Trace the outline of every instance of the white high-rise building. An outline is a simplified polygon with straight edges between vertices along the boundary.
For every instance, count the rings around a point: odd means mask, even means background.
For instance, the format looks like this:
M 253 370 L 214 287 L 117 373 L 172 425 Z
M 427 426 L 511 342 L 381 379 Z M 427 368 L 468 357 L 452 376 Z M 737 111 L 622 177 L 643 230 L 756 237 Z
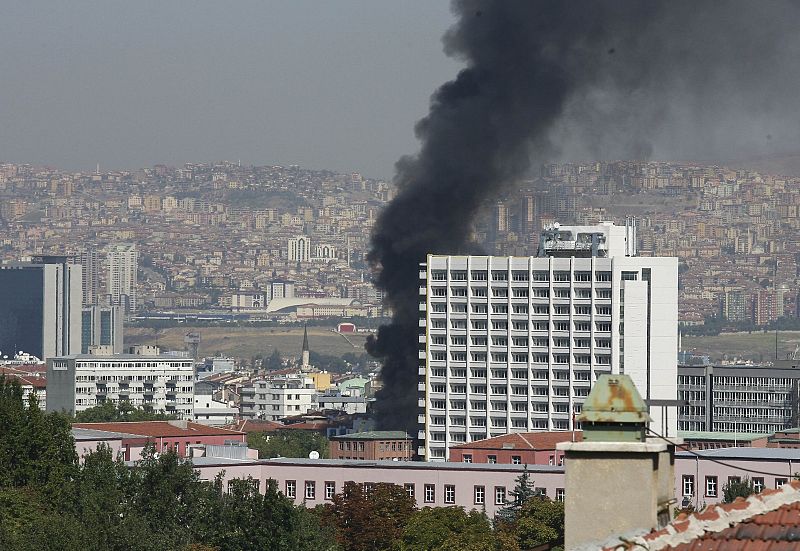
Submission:
M 300 236 L 288 239 L 288 261 L 305 262 L 311 261 L 311 247 L 310 238 L 306 236 Z
M 513 432 L 573 429 L 573 414 L 579 412 L 593 382 L 602 373 L 625 373 L 631 376 L 643 397 L 651 402 L 652 429 L 662 434 L 676 434 L 676 409 L 663 407 L 656 401 L 677 399 L 677 259 L 636 257 L 634 225 L 618 226 L 604 222 L 596 226 L 554 226 L 543 231 L 538 257 L 444 256 L 431 254 L 420 269 L 421 346 L 420 357 L 420 453 L 428 460 L 446 460 L 450 446 Z
M 109 246 L 107 250 L 107 291 L 109 296 L 110 304 L 116 306 L 122 306 L 126 312 L 135 312 L 137 308 L 137 290 L 138 252 L 134 244 L 123 243 Z

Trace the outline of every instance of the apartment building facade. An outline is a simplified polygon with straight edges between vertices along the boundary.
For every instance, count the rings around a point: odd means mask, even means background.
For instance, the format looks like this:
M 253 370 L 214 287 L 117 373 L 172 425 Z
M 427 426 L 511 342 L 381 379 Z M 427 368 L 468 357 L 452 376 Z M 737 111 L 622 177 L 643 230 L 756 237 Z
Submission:
M 431 254 L 420 269 L 420 341 L 419 392 L 420 454 L 429 460 L 445 460 L 451 446 L 515 432 L 576 429 L 574 419 L 597 376 L 606 373 L 627 373 L 650 402 L 677 399 L 677 259 L 635 257 L 635 230 L 607 223 L 596 226 L 553 226 L 543 233 L 538 257 L 445 256 Z M 653 406 L 654 429 L 663 434 L 676 434 L 676 413 Z
M 267 380 L 263 379 L 255 380 L 249 385 L 241 388 L 241 417 L 247 419 L 262 419 L 275 421 L 291 416 L 304 414 L 311 410 L 316 402 L 317 391 L 313 378 L 303 375 L 288 375 Z
M 678 399 L 687 402 L 678 409 L 678 429 L 682 431 L 704 431 L 760 434 L 773 433 L 797 426 L 800 422 L 800 360 L 777 360 L 773 366 L 715 366 L 708 363 L 701 365 L 679 365 L 678 370 Z
M 161 355 L 147 356 L 132 354 L 118 354 L 109 356 L 91 355 L 76 355 L 51 358 L 47 360 L 47 378 L 48 384 L 47 411 L 60 411 L 73 415 L 77 412 L 108 402 L 116 403 L 127 402 L 134 406 L 176 415 L 182 419 L 194 420 L 194 372 L 192 359 Z

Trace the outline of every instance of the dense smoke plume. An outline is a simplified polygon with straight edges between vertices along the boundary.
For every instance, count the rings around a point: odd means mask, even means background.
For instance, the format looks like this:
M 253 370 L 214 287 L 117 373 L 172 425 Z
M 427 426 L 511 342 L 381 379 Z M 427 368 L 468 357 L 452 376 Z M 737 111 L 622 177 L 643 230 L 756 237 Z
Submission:
M 428 253 L 465 254 L 480 246 L 470 242 L 471 223 L 478 209 L 503 186 L 525 177 L 534 162 L 561 159 L 657 158 L 666 159 L 726 159 L 798 148 L 800 141 L 800 71 L 798 67 L 800 11 L 794 2 L 721 1 L 561 0 L 454 1 L 457 24 L 444 36 L 445 52 L 464 61 L 466 68 L 432 95 L 430 113 L 415 126 L 422 147 L 416 156 L 402 158 L 397 164 L 397 197 L 383 210 L 374 232 L 370 258 L 376 270 L 376 280 L 395 316 L 368 344 L 369 352 L 383 360 L 383 384 L 377 403 L 380 426 L 415 431 L 417 404 L 418 265 Z

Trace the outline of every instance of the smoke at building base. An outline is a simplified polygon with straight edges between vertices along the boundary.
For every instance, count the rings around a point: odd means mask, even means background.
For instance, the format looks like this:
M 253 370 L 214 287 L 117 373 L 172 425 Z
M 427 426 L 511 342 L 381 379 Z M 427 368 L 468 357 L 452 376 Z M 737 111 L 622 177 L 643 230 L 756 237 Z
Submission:
M 378 285 L 393 313 L 392 324 L 382 327 L 366 348 L 382 362 L 383 386 L 375 406 L 381 428 L 403 428 L 414 434 L 417 423 L 419 264 L 430 254 L 465 254 L 477 252 L 481 245 L 470 241 L 472 222 L 481 207 L 506 186 L 525 177 L 538 161 L 566 159 L 727 159 L 800 149 L 800 108 L 797 91 L 800 80 L 800 40 L 794 31 L 800 22 L 797 2 L 697 1 L 642 2 L 638 0 L 472 1 L 453 1 L 457 24 L 444 35 L 445 53 L 464 61 L 465 68 L 433 94 L 429 113 L 414 127 L 421 144 L 418 154 L 400 159 L 396 166 L 397 197 L 383 210 L 374 230 L 370 255 Z

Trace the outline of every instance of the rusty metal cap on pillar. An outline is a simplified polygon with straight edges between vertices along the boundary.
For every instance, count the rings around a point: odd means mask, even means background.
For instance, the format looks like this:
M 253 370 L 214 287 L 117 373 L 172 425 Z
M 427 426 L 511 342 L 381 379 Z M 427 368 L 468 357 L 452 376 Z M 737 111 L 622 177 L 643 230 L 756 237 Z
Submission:
M 610 375 L 604 374 L 599 377 L 583 405 L 582 412 L 576 417 L 584 426 L 595 423 L 600 424 L 619 424 L 642 425 L 653 421 L 648 413 L 647 407 L 631 378 L 625 374 Z

